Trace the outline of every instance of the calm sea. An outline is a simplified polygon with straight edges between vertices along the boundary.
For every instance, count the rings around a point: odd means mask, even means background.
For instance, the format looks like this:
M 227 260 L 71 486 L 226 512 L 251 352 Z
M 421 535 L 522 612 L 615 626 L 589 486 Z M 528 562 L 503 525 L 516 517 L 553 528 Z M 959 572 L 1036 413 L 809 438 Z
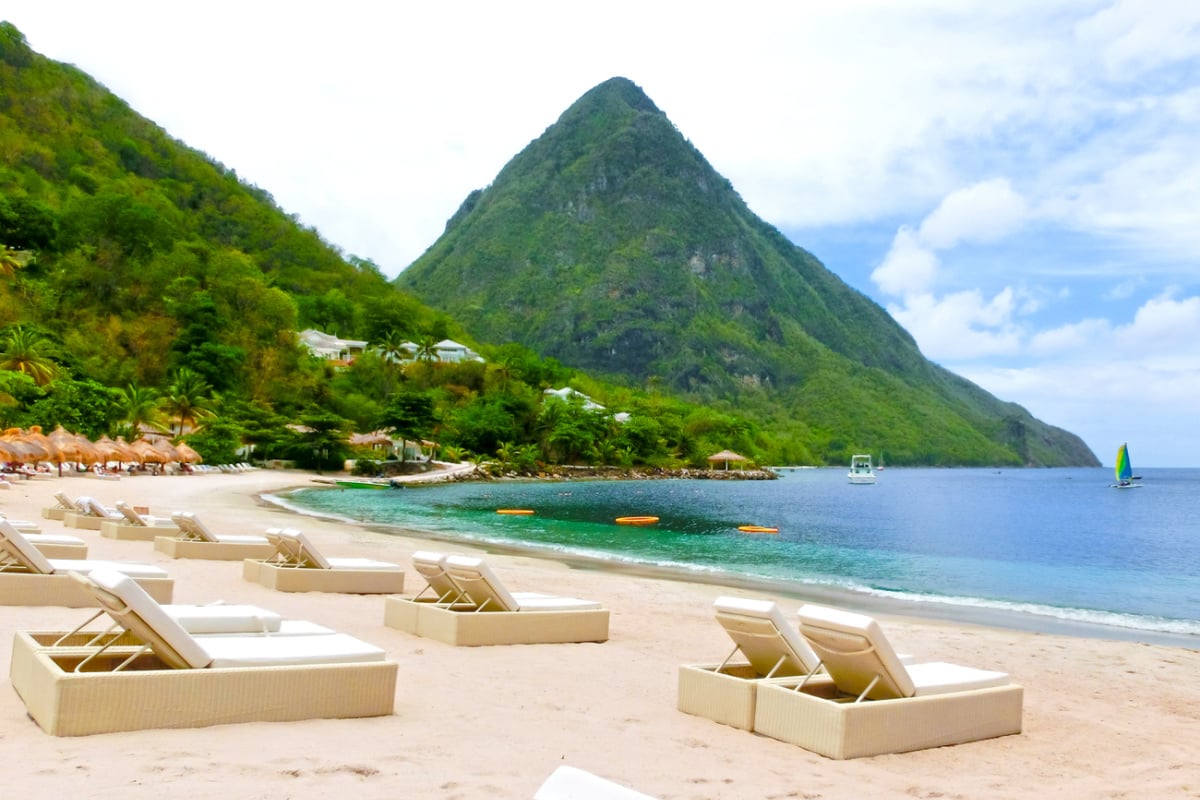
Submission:
M 1141 469 L 1143 488 L 1119 491 L 1109 488 L 1112 471 L 1100 469 L 989 470 L 888 468 L 874 485 L 849 485 L 845 468 L 783 470 L 777 481 L 594 481 L 465 483 L 388 491 L 305 489 L 277 499 L 300 510 L 381 526 L 425 531 L 435 537 L 685 573 L 691 578 L 755 586 L 802 598 L 856 595 L 858 604 L 929 616 L 980 621 L 1033 630 L 1074 632 L 1200 647 L 1200 469 Z M 651 515 L 661 519 L 653 528 L 615 525 L 616 516 Z M 776 527 L 778 534 L 746 534 L 736 529 L 743 524 Z M 531 516 L 498 515 L 498 507 L 535 510 Z

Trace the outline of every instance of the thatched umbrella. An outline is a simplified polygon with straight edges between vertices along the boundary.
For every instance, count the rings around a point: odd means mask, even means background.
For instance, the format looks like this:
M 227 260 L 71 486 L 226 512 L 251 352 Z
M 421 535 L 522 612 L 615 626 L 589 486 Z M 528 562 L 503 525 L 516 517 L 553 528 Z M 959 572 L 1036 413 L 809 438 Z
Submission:
M 729 469 L 729 462 L 743 462 L 749 460 L 745 457 L 729 450 L 723 450 L 715 454 L 709 456 L 707 460 L 712 463 L 723 462 L 725 471 Z
M 201 456 L 184 441 L 175 446 L 179 461 L 186 463 L 199 463 L 203 460 Z
M 35 462 L 49 457 L 49 452 L 35 441 L 26 440 L 20 428 L 9 428 L 0 437 L 10 461 L 25 463 Z
M 181 460 L 177 450 L 165 437 L 152 442 L 153 448 L 165 457 L 164 463 Z
M 115 441 L 105 434 L 98 439 L 94 444 L 102 461 L 106 463 L 112 461 L 122 462 L 138 460 L 136 454 L 132 452 L 124 441 Z
M 141 464 L 154 463 L 162 464 L 168 462 L 169 458 L 146 439 L 139 439 L 127 447 L 134 453 Z

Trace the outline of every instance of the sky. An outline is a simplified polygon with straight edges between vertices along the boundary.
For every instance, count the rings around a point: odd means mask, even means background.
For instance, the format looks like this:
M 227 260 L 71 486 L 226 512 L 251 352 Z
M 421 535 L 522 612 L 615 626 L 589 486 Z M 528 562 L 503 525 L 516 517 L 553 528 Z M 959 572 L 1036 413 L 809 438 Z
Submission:
M 1200 4 L 1165 0 L 822 0 L 563 3 L 522 0 L 442 3 L 308 2 L 5 0 L 0 17 L 19 28 L 35 51 L 85 71 L 174 137 L 235 171 L 333 244 L 395 276 L 434 243 L 469 191 L 489 185 L 501 168 L 585 92 L 614 75 L 635 81 L 761 217 L 892 314 L 931 359 L 1045 421 L 1079 434 L 1106 466 L 1126 441 L 1135 467 L 1200 466 Z

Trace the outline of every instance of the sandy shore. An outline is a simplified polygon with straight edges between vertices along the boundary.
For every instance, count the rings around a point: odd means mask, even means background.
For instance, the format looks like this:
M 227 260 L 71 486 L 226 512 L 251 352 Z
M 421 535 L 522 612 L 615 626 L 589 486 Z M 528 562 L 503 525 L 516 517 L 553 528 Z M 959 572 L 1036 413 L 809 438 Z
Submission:
M 524 556 L 489 554 L 489 562 L 512 589 L 550 592 L 602 601 L 611 611 L 610 641 L 602 644 L 456 648 L 402 633 L 382 625 L 383 601 L 377 596 L 276 593 L 242 581 L 240 563 L 169 559 L 147 542 L 115 541 L 39 518 L 55 490 L 91 495 L 108 505 L 121 498 L 163 516 L 174 510 L 194 510 L 218 533 L 254 533 L 283 524 L 303 529 L 327 554 L 370 557 L 407 564 L 413 551 L 447 545 L 320 519 L 302 518 L 256 502 L 255 495 L 309 482 L 305 474 L 259 471 L 241 474 L 96 480 L 79 477 L 28 481 L 0 494 L 0 514 L 40 522 L 45 533 L 69 532 L 88 540 L 89 557 L 152 563 L 166 568 L 176 581 L 175 602 L 247 602 L 335 628 L 385 648 L 400 668 L 394 716 L 373 719 L 262 723 L 65 738 L 47 736 L 31 721 L 14 691 L 0 691 L 0 738 L 6 763 L 0 787 L 32 798 L 118 792 L 124 797 L 229 798 L 528 798 L 559 763 L 574 765 L 660 798 L 1065 797 L 1200 797 L 1200 652 L 1180 648 L 1031 633 L 881 615 L 896 648 L 929 658 L 1006 671 L 1025 687 L 1024 734 L 914 753 L 837 762 L 773 740 L 680 713 L 674 708 L 678 665 L 722 660 L 730 648 L 727 636 L 712 619 L 711 602 L 730 588 L 586 569 Z M 0 610 L 0 662 L 8 664 L 15 630 L 70 630 L 90 614 L 84 609 L 3 606 Z M 775 596 L 790 617 L 801 601 Z M 415 592 L 423 582 L 409 571 L 407 587 Z

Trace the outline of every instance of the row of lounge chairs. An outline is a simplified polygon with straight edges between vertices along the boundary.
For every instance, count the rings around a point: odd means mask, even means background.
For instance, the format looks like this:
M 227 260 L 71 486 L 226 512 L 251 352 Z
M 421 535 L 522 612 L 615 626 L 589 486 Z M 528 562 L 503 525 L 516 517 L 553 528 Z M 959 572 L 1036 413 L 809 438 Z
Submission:
M 101 607 L 120 630 L 18 633 L 13 653 L 13 684 L 38 722 L 49 732 L 66 735 L 144 727 L 212 724 L 231 720 L 391 714 L 396 668 L 378 648 L 318 626 L 247 606 L 188 607 L 171 605 L 170 580 L 158 567 L 110 562 L 64 562 L 45 555 L 11 521 L 0 521 L 0 601 Z M 735 646 L 723 663 L 680 666 L 677 702 L 679 710 L 793 743 L 833 758 L 847 758 L 972 741 L 1021 731 L 1023 692 L 1006 674 L 898 655 L 872 617 L 805 604 L 792 625 L 772 601 L 720 597 L 714 612 Z M 218 548 L 259 548 L 268 555 L 243 559 L 243 577 L 276 590 L 384 594 L 384 623 L 389 627 L 458 646 L 607 641 L 609 612 L 598 602 L 533 592 L 510 591 L 481 557 L 419 551 L 411 563 L 426 585 L 412 596 L 402 596 L 404 569 L 388 562 L 326 556 L 302 532 L 271 528 L 261 536 L 215 534 L 193 514 L 178 512 L 170 516 L 172 534 L 155 538 Z M 115 689 L 169 668 L 183 676 L 160 682 L 164 693 L 183 692 L 210 700 L 184 701 L 176 712 L 138 711 Z M 332 705 L 314 701 L 282 712 L 263 672 L 286 666 L 291 671 L 279 681 L 291 693 L 339 698 Z M 65 707 L 89 695 L 84 685 L 109 699 L 123 697 L 97 713 Z M 166 528 L 162 521 L 117 504 L 125 525 Z M 31 592 L 32 580 L 14 588 L 12 579 L 52 578 L 55 586 Z M 362 685 L 364 697 L 342 698 L 333 686 Z M 352 665 L 375 664 L 361 682 Z M 147 706 L 172 708 L 167 696 Z M 242 684 L 231 672 L 253 672 Z M 87 708 L 102 709 L 106 700 L 94 699 Z

